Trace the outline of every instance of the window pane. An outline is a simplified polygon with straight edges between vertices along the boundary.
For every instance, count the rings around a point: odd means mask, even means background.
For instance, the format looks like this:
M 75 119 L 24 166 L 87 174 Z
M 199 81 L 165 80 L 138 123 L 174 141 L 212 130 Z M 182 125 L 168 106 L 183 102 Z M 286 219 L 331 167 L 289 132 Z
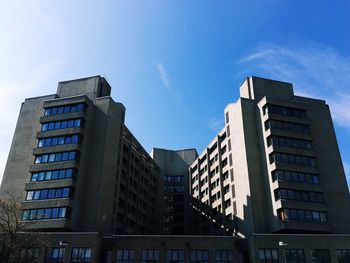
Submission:
M 52 208 L 51 214 L 51 218 L 57 218 L 58 217 L 59 209 L 57 208 Z
M 69 152 L 69 160 L 75 160 L 76 158 L 76 152 Z
M 29 216 L 29 210 L 24 210 L 22 216 L 22 220 L 28 220 Z
M 40 200 L 41 199 L 47 199 L 48 191 L 47 189 L 43 189 L 41 192 Z
M 66 215 L 66 208 L 64 207 L 65 208 L 60 208 L 59 215 L 60 218 L 64 218 Z
M 265 251 L 262 249 L 260 249 L 259 252 L 259 259 L 261 260 L 265 260 Z
M 78 104 L 77 107 L 77 111 L 83 111 L 84 109 L 84 104 Z
M 51 114 L 51 109 L 49 108 L 50 109 L 45 109 L 44 117 L 45 116 L 50 116 Z
M 63 129 L 67 128 L 67 121 L 62 121 L 61 124 L 61 129 Z
M 70 144 L 72 142 L 72 138 L 73 137 L 69 136 L 65 138 L 65 144 Z
M 78 137 L 79 139 L 78 135 L 74 135 L 73 137 L 72 135 L 72 143 L 74 144 L 78 143 Z
M 44 218 L 47 219 L 51 217 L 51 210 L 52 209 L 48 208 L 44 210 Z
M 61 145 L 65 143 L 65 137 L 59 137 L 58 141 L 58 145 L 59 144 Z
M 64 188 L 63 190 L 62 197 L 65 198 L 69 197 L 69 192 L 70 188 Z
M 64 152 L 62 155 L 62 161 L 64 161 L 68 160 L 69 154 L 68 152 Z
M 57 162 L 62 160 L 62 153 L 56 153 L 55 156 L 55 161 Z
M 65 170 L 60 170 L 59 173 L 59 179 L 64 179 L 65 177 Z
M 71 178 L 72 176 L 72 169 L 68 169 L 67 168 L 65 177 L 67 178 Z
M 86 248 L 85 251 L 85 258 L 91 258 L 91 248 Z
M 51 180 L 52 172 L 53 171 L 47 171 L 45 174 L 45 180 Z
M 55 122 L 54 127 L 55 131 L 56 130 L 61 128 L 61 122 Z
M 37 191 L 34 191 L 33 199 L 36 200 L 38 200 L 40 196 L 40 190 L 35 190 Z
M 35 159 L 35 163 L 41 163 L 41 156 L 37 156 Z
M 52 138 L 51 146 L 52 144 L 53 146 L 58 144 L 58 139 L 59 138 L 56 137 Z
M 67 126 L 69 128 L 73 127 L 74 125 L 74 120 L 69 120 Z
M 74 121 L 74 126 L 77 127 L 81 126 L 81 121 L 82 120 L 78 119 Z
M 32 200 L 33 198 L 34 191 L 28 191 L 26 200 Z
M 50 154 L 48 160 L 48 162 L 54 162 L 55 160 L 55 154 Z
M 62 196 L 63 190 L 61 189 L 56 189 L 55 194 L 55 198 L 61 198 Z
M 38 181 L 43 181 L 44 179 L 45 173 L 44 172 L 40 172 L 39 174 L 38 172 Z

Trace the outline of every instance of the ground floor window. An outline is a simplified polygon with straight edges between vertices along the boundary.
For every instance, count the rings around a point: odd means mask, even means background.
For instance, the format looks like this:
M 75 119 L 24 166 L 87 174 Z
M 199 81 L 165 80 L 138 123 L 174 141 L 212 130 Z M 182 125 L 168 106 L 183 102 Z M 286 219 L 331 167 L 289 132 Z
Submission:
M 193 263 L 208 263 L 208 251 L 206 250 L 191 250 L 191 258 L 190 262 Z
M 20 252 L 20 257 L 24 259 L 30 259 L 34 260 L 38 258 L 39 256 L 39 248 L 22 248 Z
M 259 249 L 259 262 L 262 263 L 279 263 L 278 253 L 277 249 Z
M 230 250 L 217 250 L 216 253 L 216 263 L 233 263 L 234 261 L 234 252 Z
M 141 263 L 153 263 L 160 262 L 160 255 L 159 250 L 155 249 L 148 249 L 146 250 L 142 250 L 141 253 Z
M 337 257 L 338 263 L 350 263 L 350 249 L 338 249 L 340 250 L 336 250 Z
M 304 250 L 302 249 L 287 249 L 285 250 L 286 262 L 289 263 L 304 263 L 305 261 Z
M 330 251 L 327 249 L 313 249 L 312 251 L 311 249 L 311 254 L 312 262 L 315 263 L 327 263 L 331 262 Z
M 173 249 L 171 250 L 167 250 L 166 253 L 166 263 L 184 263 L 184 250 L 179 250 Z
M 90 262 L 91 258 L 91 248 L 72 248 L 71 261 L 72 262 Z
M 65 250 L 65 248 L 59 247 L 54 247 L 48 252 L 45 263 L 51 263 L 64 262 Z
M 120 249 L 122 250 L 117 250 L 117 259 L 116 263 L 135 263 L 135 250 L 129 249 Z

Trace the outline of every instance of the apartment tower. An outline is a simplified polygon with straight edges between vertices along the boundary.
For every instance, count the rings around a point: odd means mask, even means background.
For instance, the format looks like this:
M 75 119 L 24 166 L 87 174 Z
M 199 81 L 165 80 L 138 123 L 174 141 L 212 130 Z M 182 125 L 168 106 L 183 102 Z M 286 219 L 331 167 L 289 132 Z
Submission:
M 194 198 L 212 208 L 211 217 L 225 217 L 234 221 L 234 230 L 240 237 L 246 237 L 254 233 L 350 233 L 350 204 L 349 193 L 328 105 L 324 101 L 294 95 L 292 84 L 255 77 L 248 77 L 240 87 L 240 98 L 225 108 L 225 126 L 212 141 L 205 150 L 191 166 L 191 193 Z
M 26 99 L 21 108 L 1 187 L 1 197 L 11 193 L 22 201 L 23 209 L 22 220 L 33 222 L 31 228 L 52 231 L 93 231 L 106 234 L 155 234 L 158 230 L 160 216 L 156 206 L 158 192 L 159 168 L 124 124 L 125 108 L 121 103 L 114 102 L 110 95 L 112 89 L 103 77 L 96 76 L 77 80 L 60 82 L 56 94 Z

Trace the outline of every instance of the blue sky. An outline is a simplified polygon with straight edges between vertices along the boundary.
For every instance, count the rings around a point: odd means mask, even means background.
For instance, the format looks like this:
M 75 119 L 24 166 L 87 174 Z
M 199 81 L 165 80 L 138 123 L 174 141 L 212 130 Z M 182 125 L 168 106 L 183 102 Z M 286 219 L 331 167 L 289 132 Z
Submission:
M 59 81 L 99 74 L 107 78 L 113 88 L 112 97 L 126 106 L 126 124 L 148 151 L 153 147 L 176 149 L 195 147 L 200 153 L 223 126 L 223 108 L 229 103 L 238 99 L 238 87 L 247 75 L 254 75 L 292 82 L 297 94 L 309 96 L 327 100 L 331 108 L 339 144 L 346 171 L 350 177 L 350 149 L 348 145 L 350 137 L 350 33 L 349 26 L 350 1 L 279 1 L 275 0 L 255 1 L 110 1 L 33 1 L 3 0 L 0 4 L 0 100 L 1 104 L 0 123 L 0 174 L 2 175 L 21 103 L 25 98 L 54 93 Z

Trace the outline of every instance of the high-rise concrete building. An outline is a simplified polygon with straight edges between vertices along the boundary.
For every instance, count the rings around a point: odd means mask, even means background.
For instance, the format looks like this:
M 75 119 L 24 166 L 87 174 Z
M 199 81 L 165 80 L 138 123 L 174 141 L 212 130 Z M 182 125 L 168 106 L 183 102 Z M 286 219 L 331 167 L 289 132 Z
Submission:
M 350 222 L 350 200 L 344 172 L 328 105 L 323 100 L 294 96 L 292 84 L 249 76 L 240 87 L 240 99 L 225 108 L 225 126 L 191 167 L 191 190 L 193 197 L 208 205 L 228 219 L 234 219 L 237 233 L 243 237 L 256 233 L 350 233 L 350 226 L 345 222 Z
M 236 263 L 275 262 L 350 262 L 350 199 L 340 155 L 328 106 L 324 101 L 294 95 L 292 84 L 255 77 L 248 77 L 240 87 L 240 98 L 224 109 L 225 126 L 198 157 L 195 149 L 173 151 L 155 148 L 152 153 L 153 160 L 124 124 L 125 108 L 110 97 L 111 88 L 103 77 L 96 77 L 60 82 L 56 94 L 24 100 L 22 106 L 0 190 L 1 197 L 11 194 L 19 197 L 23 207 L 21 215 L 23 221 L 31 222 L 29 227 L 48 236 L 50 244 L 48 248 L 24 247 L 19 254 L 33 262 L 114 262 L 121 263 L 144 262 L 167 262 L 171 263 L 200 262 Z
M 124 124 L 125 108 L 121 103 L 115 103 L 110 96 L 111 88 L 104 78 L 98 76 L 78 80 L 59 82 L 57 94 L 27 99 L 22 105 L 4 175 L 1 187 L 1 195 L 8 193 L 14 194 L 22 201 L 23 209 L 22 220 L 35 222 L 31 227 L 37 229 L 55 231 L 94 231 L 106 234 L 154 234 L 160 222 L 156 204 L 158 190 L 159 168 L 130 132 Z
M 176 150 L 178 151 L 154 148 L 151 155 L 160 168 L 161 173 L 161 177 L 159 189 L 163 189 L 159 206 L 162 207 L 163 221 L 163 234 L 188 234 L 192 233 L 191 217 L 192 213 L 190 206 L 189 183 L 189 167 L 196 159 L 198 155 L 195 149 Z

